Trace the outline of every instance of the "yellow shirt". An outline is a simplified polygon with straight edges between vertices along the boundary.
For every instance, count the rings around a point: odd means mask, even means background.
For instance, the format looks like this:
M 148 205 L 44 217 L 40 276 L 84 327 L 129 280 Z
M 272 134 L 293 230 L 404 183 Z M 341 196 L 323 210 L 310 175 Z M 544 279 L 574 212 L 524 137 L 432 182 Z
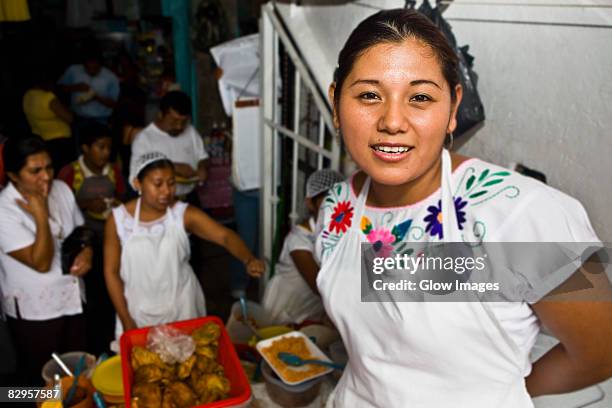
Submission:
M 69 124 L 64 121 L 53 112 L 50 107 L 51 102 L 57 97 L 51 92 L 38 89 L 31 89 L 24 94 L 23 103 L 23 109 L 31 128 L 32 133 L 39 135 L 45 141 L 61 138 L 71 137 L 71 130 Z
M 0 21 L 11 21 L 15 22 L 24 21 L 30 20 L 30 15 L 27 0 L 0 0 Z

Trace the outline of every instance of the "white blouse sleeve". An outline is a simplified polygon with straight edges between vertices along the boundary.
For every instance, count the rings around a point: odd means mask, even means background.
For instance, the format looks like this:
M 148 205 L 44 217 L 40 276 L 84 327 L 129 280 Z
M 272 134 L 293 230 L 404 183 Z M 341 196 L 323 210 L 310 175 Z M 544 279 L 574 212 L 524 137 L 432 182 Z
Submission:
M 515 224 L 513 228 L 506 229 L 507 235 L 502 241 L 528 243 L 523 247 L 523 253 L 514 255 L 513 268 L 519 279 L 519 289 L 524 299 L 530 303 L 535 303 L 558 287 L 575 273 L 589 257 L 601 247 L 601 243 L 593 229 L 585 209 L 579 201 L 551 187 L 545 186 L 543 188 L 533 191 L 519 217 L 514 217 Z

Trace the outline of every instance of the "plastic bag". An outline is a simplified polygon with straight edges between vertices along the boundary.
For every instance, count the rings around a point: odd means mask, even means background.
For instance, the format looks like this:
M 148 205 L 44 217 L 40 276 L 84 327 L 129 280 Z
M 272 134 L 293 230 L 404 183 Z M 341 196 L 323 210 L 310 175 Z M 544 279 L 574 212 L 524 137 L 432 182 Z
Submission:
M 472 70 L 474 57 L 468 53 L 469 46 L 458 47 L 450 25 L 442 16 L 442 14 L 438 7 L 432 8 L 428 0 L 424 0 L 418 10 L 422 14 L 429 18 L 443 33 L 455 51 L 459 59 L 459 75 L 463 91 L 463 97 L 457 113 L 457 127 L 454 133 L 454 138 L 459 136 L 485 120 L 485 114 L 483 105 L 477 89 L 478 75 Z
M 175 328 L 168 325 L 163 325 L 152 328 L 149 332 L 147 340 L 147 348 L 152 351 L 160 355 L 161 359 L 167 364 L 181 363 L 188 359 L 195 351 L 195 344 L 191 336 L 187 335 Z

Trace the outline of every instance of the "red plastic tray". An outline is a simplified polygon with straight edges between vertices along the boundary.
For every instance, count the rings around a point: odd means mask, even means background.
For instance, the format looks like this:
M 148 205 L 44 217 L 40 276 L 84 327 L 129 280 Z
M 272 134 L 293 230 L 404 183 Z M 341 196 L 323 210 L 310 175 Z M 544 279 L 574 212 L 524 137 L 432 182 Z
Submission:
M 224 367 L 226 376 L 230 382 L 231 386 L 229 398 L 211 403 L 196 406 L 200 408 L 215 408 L 239 406 L 247 402 L 251 396 L 251 389 L 245 373 L 241 366 L 236 352 L 222 321 L 215 315 L 189 320 L 170 323 L 169 325 L 180 330 L 185 333 L 189 334 L 204 324 L 211 322 L 217 324 L 221 329 L 219 341 L 218 363 Z M 125 403 L 127 408 L 131 406 L 131 391 L 133 374 L 130 361 L 131 349 L 136 346 L 145 347 L 148 333 L 151 327 L 147 327 L 127 331 L 121 336 L 120 343 Z

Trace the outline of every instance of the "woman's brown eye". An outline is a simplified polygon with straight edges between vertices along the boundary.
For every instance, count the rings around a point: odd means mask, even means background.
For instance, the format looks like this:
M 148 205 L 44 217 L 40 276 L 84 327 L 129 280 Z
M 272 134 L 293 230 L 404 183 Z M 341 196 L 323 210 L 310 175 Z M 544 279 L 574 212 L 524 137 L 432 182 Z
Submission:
M 413 101 L 418 102 L 424 102 L 431 101 L 431 99 L 429 96 L 421 94 L 417 95 L 416 95 L 410 99 Z
M 361 94 L 360 93 L 360 98 L 368 100 L 377 99 L 378 97 L 375 93 L 371 92 L 365 92 Z

